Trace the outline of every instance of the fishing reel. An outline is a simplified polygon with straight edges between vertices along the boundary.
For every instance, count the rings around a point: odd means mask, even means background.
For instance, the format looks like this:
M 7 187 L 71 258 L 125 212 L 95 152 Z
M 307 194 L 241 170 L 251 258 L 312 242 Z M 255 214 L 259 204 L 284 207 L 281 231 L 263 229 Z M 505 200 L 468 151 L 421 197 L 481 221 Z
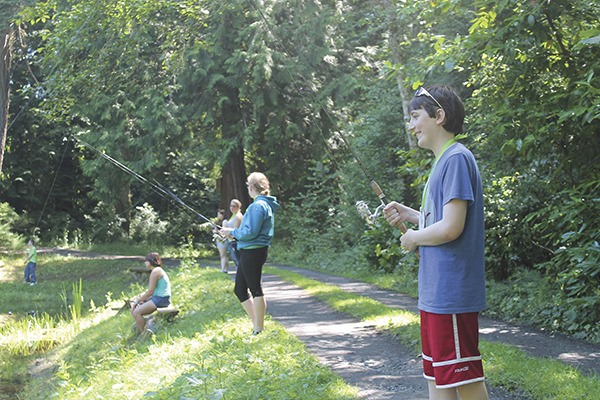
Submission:
M 364 219 L 365 219 L 368 224 L 373 225 L 376 219 L 380 216 L 385 205 L 383 203 L 377 207 L 372 214 L 367 203 L 364 201 L 360 200 L 356 202 L 355 206 L 359 215 Z

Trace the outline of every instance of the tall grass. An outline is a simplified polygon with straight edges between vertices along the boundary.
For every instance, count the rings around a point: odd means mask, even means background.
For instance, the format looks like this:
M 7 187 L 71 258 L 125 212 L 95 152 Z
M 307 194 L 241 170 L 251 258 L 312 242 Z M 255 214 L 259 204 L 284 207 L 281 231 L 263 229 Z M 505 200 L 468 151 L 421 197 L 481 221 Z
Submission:
M 75 283 L 72 284 L 72 297 L 73 301 L 72 304 L 69 304 L 65 286 L 63 286 L 60 296 L 66 311 L 66 314 L 70 316 L 72 321 L 76 321 L 82 316 L 83 296 L 83 285 L 80 277 L 79 284 Z

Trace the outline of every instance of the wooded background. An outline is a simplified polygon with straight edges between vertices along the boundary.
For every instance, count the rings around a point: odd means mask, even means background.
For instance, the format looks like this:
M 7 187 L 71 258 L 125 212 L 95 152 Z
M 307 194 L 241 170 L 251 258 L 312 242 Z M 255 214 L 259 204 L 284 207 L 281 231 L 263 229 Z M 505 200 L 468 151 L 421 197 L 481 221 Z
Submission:
M 384 224 L 368 230 L 354 209 L 356 200 L 367 200 L 374 209 L 378 201 L 343 138 L 347 140 L 389 199 L 417 205 L 432 156 L 419 148 L 405 128 L 408 101 L 420 85 L 447 84 L 459 90 L 467 109 L 465 144 L 476 154 L 485 186 L 488 278 L 498 281 L 513 279 L 523 269 L 538 272 L 560 291 L 561 323 L 580 331 L 597 330 L 600 317 L 600 75 L 600 17 L 597 1 L 445 0 L 426 1 L 116 0 L 0 0 L 2 45 L 0 88 L 2 141 L 0 217 L 17 235 L 36 237 L 46 244 L 129 240 L 181 244 L 206 240 L 198 226 L 204 222 L 98 155 L 85 142 L 128 166 L 151 182 L 159 182 L 205 216 L 212 217 L 234 197 L 249 205 L 244 179 L 252 171 L 264 171 L 283 207 L 277 217 L 277 242 L 303 253 L 359 254 L 375 270 L 392 273 L 407 258 L 398 245 L 398 234 Z

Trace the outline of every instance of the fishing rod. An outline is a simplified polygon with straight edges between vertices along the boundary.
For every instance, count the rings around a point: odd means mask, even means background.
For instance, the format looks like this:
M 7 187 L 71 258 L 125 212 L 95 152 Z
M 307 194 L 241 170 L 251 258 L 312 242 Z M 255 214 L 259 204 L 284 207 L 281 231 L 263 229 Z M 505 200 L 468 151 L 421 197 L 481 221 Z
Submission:
M 369 209 L 368 204 L 364 201 L 360 200 L 356 202 L 355 206 L 359 214 L 371 224 L 373 224 L 376 218 L 381 215 L 383 209 L 388 203 L 387 199 L 383 191 L 379 185 L 367 171 L 362 162 L 344 135 L 340 133 L 340 136 L 348 149 L 349 149 L 361 170 L 368 180 L 373 191 L 380 200 L 380 204 L 372 214 Z M 398 228 L 404 233 L 408 230 L 407 229 L 404 223 L 400 221 Z
M 171 198 L 178 204 L 181 206 L 207 222 L 217 231 L 221 228 L 211 220 L 187 204 L 171 191 L 154 179 L 153 183 L 140 174 L 136 172 L 117 160 L 100 150 L 80 138 L 75 138 L 77 141 L 93 151 L 123 171 L 132 176 L 144 184 L 149 186 L 155 193 L 164 198 Z M 220 237 L 222 235 L 216 234 Z

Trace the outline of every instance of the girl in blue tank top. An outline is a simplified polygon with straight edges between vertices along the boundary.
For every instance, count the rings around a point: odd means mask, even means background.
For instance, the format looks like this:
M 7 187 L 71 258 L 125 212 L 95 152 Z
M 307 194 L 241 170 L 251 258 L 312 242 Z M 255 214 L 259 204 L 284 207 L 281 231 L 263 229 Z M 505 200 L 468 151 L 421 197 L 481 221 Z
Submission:
M 131 312 L 136 322 L 137 327 L 141 334 L 146 333 L 146 320 L 144 316 L 152 313 L 158 308 L 169 307 L 171 300 L 171 287 L 169 277 L 163 269 L 160 255 L 157 253 L 149 253 L 146 257 L 144 262 L 147 269 L 151 270 L 150 275 L 148 289 L 141 295 L 137 299 L 132 302 Z

